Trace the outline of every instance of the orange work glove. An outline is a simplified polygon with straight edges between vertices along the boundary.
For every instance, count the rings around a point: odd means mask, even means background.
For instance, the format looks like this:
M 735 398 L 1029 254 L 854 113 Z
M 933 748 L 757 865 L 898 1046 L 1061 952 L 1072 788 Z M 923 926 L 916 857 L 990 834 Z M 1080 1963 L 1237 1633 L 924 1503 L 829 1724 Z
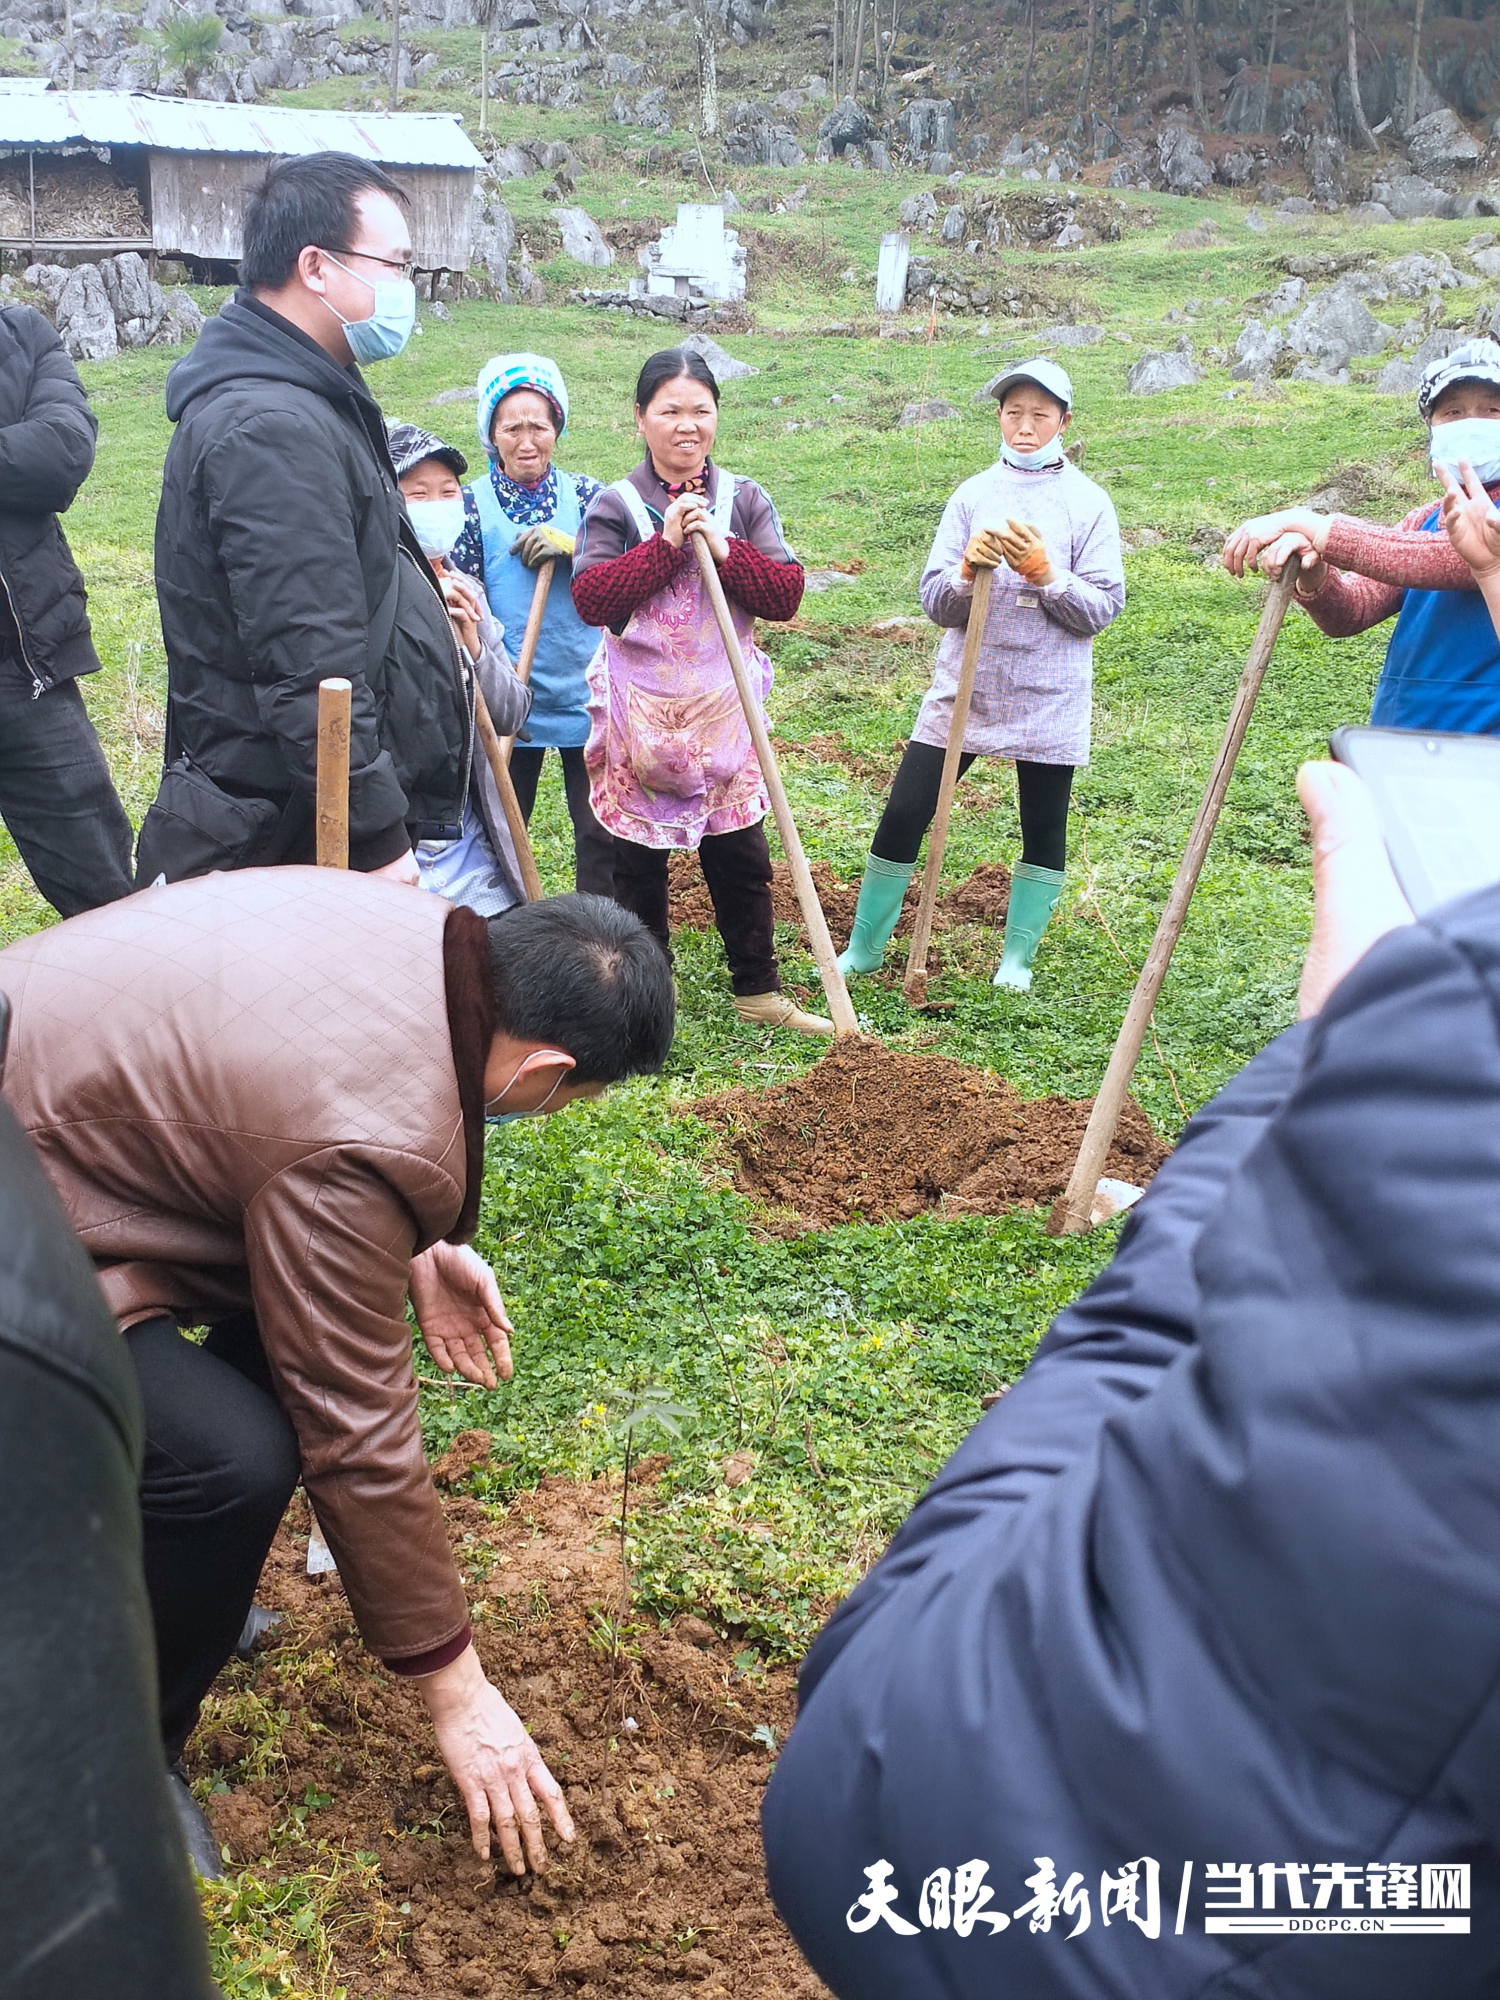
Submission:
M 1028 582 L 1036 582 L 1047 574 L 1052 566 L 1045 542 L 1039 530 L 1034 525 L 1009 519 L 1006 530 L 996 536 L 1008 566 Z
M 965 580 L 972 582 L 979 568 L 997 569 L 1007 561 L 999 531 L 991 529 L 980 529 L 970 538 L 960 565 L 961 573 Z

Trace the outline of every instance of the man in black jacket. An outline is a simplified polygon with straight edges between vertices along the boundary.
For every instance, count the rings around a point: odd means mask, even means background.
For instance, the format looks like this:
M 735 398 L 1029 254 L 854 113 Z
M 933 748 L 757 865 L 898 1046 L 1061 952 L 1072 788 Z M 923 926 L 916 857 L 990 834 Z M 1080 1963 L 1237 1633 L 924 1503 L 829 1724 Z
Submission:
M 772 1777 L 763 1814 L 772 1891 L 821 1978 L 845 2000 L 1476 2000 L 1500 1991 L 1500 978 L 1500 885 L 1411 920 L 1385 857 L 1368 796 L 1348 769 L 1310 765 L 1298 779 L 1314 831 L 1315 924 L 1295 1025 L 1264 1050 L 1195 1119 L 1127 1223 L 1112 1265 L 1053 1325 L 1022 1378 L 960 1446 L 867 1579 L 837 1611 L 801 1670 L 801 1713 Z
M 0 1655 L 0 1989 L 12 2000 L 54 2000 L 88 1993 L 118 2000 L 211 2000 L 213 1985 L 182 1838 L 191 1825 L 205 1870 L 219 1873 L 212 1837 L 182 1778 L 165 1772 L 156 1725 L 156 1670 L 137 1490 L 144 1441 L 140 1400 L 125 1344 L 116 1333 L 92 1270 L 10 1109 L 0 1104 L 0 1504 L 0 1597 L 6 1612 Z
M 416 314 L 403 190 L 376 165 L 340 153 L 279 161 L 257 191 L 245 218 L 242 290 L 210 322 L 167 380 L 167 412 L 178 425 L 166 457 L 155 549 L 156 584 L 169 666 L 167 776 L 142 834 L 138 870 L 143 881 L 225 867 L 312 860 L 317 684 L 332 675 L 351 681 L 350 864 L 416 884 L 413 840 L 454 836 L 469 770 L 471 697 L 440 592 L 404 518 L 382 416 L 355 364 L 399 353 Z
M 131 831 L 75 679 L 101 667 L 91 639 L 84 585 L 56 516 L 69 507 L 92 467 L 97 425 L 78 374 L 46 319 L 29 306 L 0 309 L 0 812 L 41 894 L 66 918 L 131 892 Z

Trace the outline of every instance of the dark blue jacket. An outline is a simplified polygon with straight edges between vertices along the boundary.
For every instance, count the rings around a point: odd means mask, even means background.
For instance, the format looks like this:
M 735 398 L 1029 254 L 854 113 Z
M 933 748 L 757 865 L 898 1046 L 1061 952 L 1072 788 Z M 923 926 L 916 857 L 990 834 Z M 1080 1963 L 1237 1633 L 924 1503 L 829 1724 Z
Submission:
M 1132 1217 L 1110 1269 L 1055 1322 L 1024 1377 L 963 1443 L 872 1573 L 831 1620 L 803 1667 L 802 1712 L 770 1785 L 763 1817 L 772 1893 L 809 1959 L 842 2000 L 1025 1996 L 1025 2000 L 1453 2000 L 1500 1991 L 1500 924 L 1499 888 L 1459 902 L 1380 943 L 1316 1019 L 1281 1036 L 1200 1114 Z M 1149 1857 L 1158 1867 L 1159 1936 L 1101 1906 L 1101 1880 Z M 953 1926 L 955 1871 L 968 1863 L 967 1899 L 993 1891 L 967 1936 Z M 1218 1919 L 1293 1922 L 1298 1930 L 1207 1932 L 1208 1863 Z M 1469 1935 L 1375 1932 L 1396 1917 L 1453 1923 L 1468 1915 Z M 1050 1906 L 1076 1873 L 1071 1909 L 1034 1929 L 1036 1896 Z M 1147 1922 L 1150 1868 L 1139 1867 L 1136 1916 Z

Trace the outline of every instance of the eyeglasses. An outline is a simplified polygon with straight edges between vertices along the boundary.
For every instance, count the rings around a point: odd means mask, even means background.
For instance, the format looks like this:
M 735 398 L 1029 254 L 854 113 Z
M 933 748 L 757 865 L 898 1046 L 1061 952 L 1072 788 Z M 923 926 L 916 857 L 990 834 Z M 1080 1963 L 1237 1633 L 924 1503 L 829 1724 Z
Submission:
M 509 443 L 514 443 L 526 438 L 543 439 L 556 435 L 556 426 L 542 421 L 517 424 L 508 424 L 497 427 L 495 435 Z
M 358 257 L 367 261 L 373 261 L 398 271 L 405 276 L 409 276 L 414 267 L 412 258 L 410 254 L 403 260 L 388 259 L 375 254 L 354 249 L 345 249 L 337 254 L 324 248 L 324 254 L 331 256 L 341 255 Z

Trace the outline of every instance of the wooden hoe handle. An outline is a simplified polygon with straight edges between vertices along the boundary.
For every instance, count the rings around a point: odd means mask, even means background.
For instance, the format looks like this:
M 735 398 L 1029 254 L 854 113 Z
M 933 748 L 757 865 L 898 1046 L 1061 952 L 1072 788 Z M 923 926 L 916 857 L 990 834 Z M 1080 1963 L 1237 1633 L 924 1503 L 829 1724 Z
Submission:
M 474 691 L 476 728 L 498 791 L 521 871 L 524 890 L 528 901 L 539 900 L 543 893 L 526 825 L 509 771 L 507 746 L 498 736 L 476 676 Z
M 546 604 L 556 567 L 556 558 L 544 562 L 537 571 L 531 603 L 516 664 L 517 677 L 525 684 L 529 684 Z M 504 760 L 508 765 L 515 740 L 512 736 L 498 739 Z
M 348 678 L 334 677 L 320 681 L 318 691 L 316 779 L 316 861 L 319 866 L 347 869 L 349 865 L 349 788 L 351 705 L 352 685 Z
M 703 533 L 695 532 L 692 537 L 696 557 L 715 615 L 771 803 L 837 1036 L 857 1034 L 859 1029 L 797 831 L 758 700 L 754 694 L 718 572 Z
M 992 568 L 979 568 L 976 572 L 958 682 L 943 763 L 935 815 L 929 835 L 923 884 L 903 982 L 903 994 L 909 1004 L 919 1006 L 925 1002 L 927 981 L 926 962 L 948 828 L 994 576 Z
M 1299 573 L 1296 559 L 1288 562 L 1266 601 L 1191 834 L 1105 1072 L 1067 1188 L 1052 1208 L 1046 1228 L 1051 1235 L 1082 1233 L 1091 1228 L 1093 1200 L 1149 1025 L 1210 843 L 1241 745 Z

